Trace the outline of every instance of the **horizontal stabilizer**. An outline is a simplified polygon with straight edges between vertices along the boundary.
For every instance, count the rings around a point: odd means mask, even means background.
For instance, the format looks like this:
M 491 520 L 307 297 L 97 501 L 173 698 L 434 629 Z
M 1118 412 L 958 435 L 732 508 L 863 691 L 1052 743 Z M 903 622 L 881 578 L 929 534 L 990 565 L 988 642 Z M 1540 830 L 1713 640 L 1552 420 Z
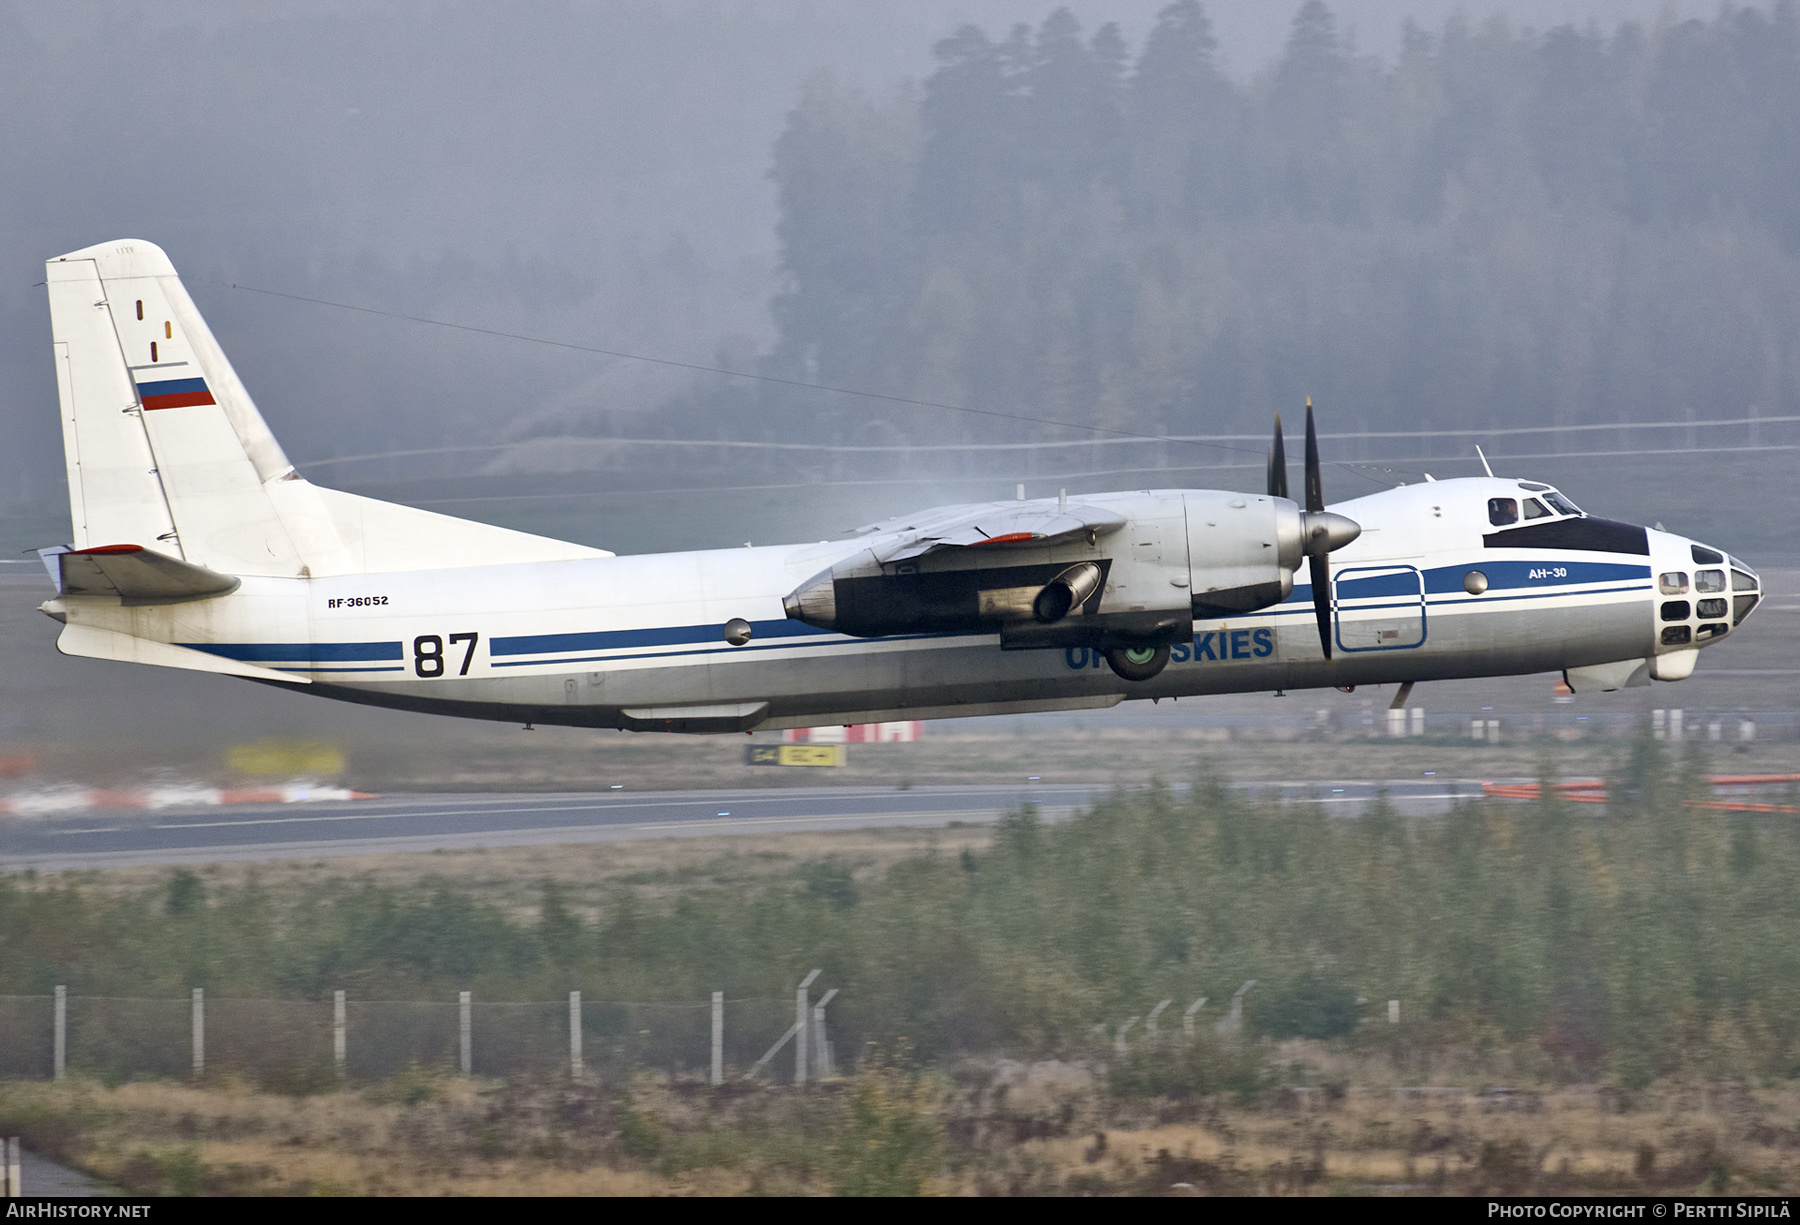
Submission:
M 113 630 L 76 623 L 67 623 L 57 639 L 57 648 L 66 655 L 113 660 L 210 672 L 294 684 L 311 684 L 310 679 L 244 662 L 224 658 L 188 648 L 141 638 Z
M 166 605 L 213 598 L 229 594 L 240 586 L 240 579 L 133 544 L 122 544 L 56 552 L 60 593 L 66 596 L 100 596 L 119 597 L 125 606 Z

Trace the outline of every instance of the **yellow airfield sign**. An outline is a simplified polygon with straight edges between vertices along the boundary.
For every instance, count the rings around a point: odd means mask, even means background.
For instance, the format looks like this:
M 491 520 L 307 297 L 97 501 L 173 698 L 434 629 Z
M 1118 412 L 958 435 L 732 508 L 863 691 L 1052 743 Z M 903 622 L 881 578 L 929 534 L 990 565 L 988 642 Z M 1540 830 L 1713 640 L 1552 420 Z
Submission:
M 847 746 L 842 744 L 781 744 L 777 745 L 752 745 L 747 747 L 746 762 L 751 765 L 820 767 L 847 765 Z

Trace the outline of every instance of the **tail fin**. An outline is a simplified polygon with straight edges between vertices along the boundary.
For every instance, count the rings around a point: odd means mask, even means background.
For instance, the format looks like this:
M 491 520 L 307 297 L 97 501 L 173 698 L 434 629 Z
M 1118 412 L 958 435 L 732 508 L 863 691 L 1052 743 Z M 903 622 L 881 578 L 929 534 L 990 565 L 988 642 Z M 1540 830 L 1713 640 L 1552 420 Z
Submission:
M 160 248 L 140 240 L 92 246 L 48 261 L 47 274 L 75 548 L 137 544 L 225 574 L 299 576 L 609 556 L 602 551 L 314 487 L 297 476 Z

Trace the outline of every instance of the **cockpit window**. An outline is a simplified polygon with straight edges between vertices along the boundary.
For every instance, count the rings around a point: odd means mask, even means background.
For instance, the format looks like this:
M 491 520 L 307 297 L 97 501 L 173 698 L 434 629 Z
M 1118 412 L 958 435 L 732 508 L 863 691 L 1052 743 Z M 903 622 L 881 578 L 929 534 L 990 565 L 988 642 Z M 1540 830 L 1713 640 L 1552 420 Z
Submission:
M 1490 523 L 1495 526 L 1504 526 L 1518 522 L 1519 514 L 1517 500 L 1509 498 L 1491 498 L 1488 502 L 1488 512 Z
M 1731 583 L 1733 591 L 1753 591 L 1757 589 L 1758 583 L 1756 576 L 1739 569 L 1734 568 L 1731 573 Z
M 1549 516 L 1551 512 L 1545 505 L 1536 498 L 1527 497 L 1524 501 L 1524 517 L 1528 520 Z
M 1695 572 L 1694 587 L 1697 592 L 1708 593 L 1718 593 L 1726 590 L 1726 579 L 1724 570 L 1706 569 Z
M 1556 491 L 1550 490 L 1543 494 L 1544 500 L 1553 508 L 1560 513 L 1566 515 L 1580 515 L 1584 513 L 1567 498 Z
M 1716 551 L 1697 544 L 1691 544 L 1691 552 L 1694 563 L 1698 565 L 1718 565 L 1723 563 L 1724 559 L 1722 554 Z

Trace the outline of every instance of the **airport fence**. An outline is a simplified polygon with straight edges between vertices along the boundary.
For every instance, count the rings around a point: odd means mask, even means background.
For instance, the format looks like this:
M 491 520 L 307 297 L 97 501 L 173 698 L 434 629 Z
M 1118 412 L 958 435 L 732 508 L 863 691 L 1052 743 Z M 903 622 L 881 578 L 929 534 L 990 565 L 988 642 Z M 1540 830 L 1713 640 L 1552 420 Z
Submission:
M 79 996 L 59 988 L 53 995 L 0 995 L 0 1078 L 57 1079 L 72 1073 L 116 1083 L 137 1079 L 179 1079 L 232 1076 L 278 1091 L 321 1089 L 341 1081 L 371 1083 L 414 1070 L 491 1077 L 616 1077 L 647 1069 L 725 1079 L 753 1074 L 783 1080 L 831 1072 L 835 1062 L 823 1006 L 807 1003 L 805 1032 L 799 1032 L 795 998 L 756 997 L 685 1002 L 647 1002 L 584 998 L 580 992 L 552 1001 L 429 1000 L 285 999 L 209 998 L 201 991 L 186 999 Z M 794 1047 L 797 1034 L 805 1044 L 809 1073 L 800 1072 Z

